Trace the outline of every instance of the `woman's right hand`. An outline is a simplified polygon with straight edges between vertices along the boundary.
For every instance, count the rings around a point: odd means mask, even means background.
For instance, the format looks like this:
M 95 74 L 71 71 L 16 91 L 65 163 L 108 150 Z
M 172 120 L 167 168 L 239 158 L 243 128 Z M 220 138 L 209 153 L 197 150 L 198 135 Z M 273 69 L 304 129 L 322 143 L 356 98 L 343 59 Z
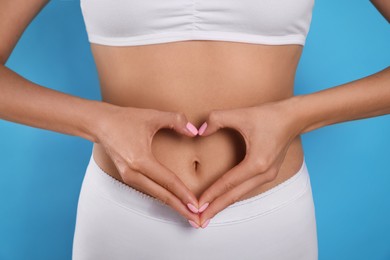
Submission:
M 108 154 L 116 166 L 124 182 L 130 186 L 138 190 L 154 197 L 173 208 L 188 220 L 191 220 L 199 225 L 200 223 L 198 213 L 197 215 L 198 202 L 196 197 L 174 173 L 160 163 L 154 156 L 151 149 L 152 140 L 156 132 L 162 128 L 168 128 L 186 136 L 192 137 L 197 135 L 197 129 L 190 123 L 182 112 L 169 112 L 152 109 L 148 109 L 131 107 L 109 106 L 99 119 L 98 133 L 96 134 L 98 143 L 102 144 Z M 195 207 L 190 212 L 191 207 L 187 204 L 191 204 Z

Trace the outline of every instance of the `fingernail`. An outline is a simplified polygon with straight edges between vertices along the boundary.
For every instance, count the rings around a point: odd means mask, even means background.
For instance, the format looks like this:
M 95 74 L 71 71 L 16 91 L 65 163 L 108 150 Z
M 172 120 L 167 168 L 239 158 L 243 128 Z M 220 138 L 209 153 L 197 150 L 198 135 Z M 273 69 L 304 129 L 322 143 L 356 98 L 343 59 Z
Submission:
M 198 213 L 198 209 L 193 205 L 190 203 L 188 203 L 187 206 L 193 213 Z
M 199 208 L 198 212 L 200 213 L 204 211 L 209 205 L 209 203 L 205 203 L 204 205 Z
M 191 226 L 198 229 L 199 227 L 199 225 L 194 222 L 195 221 L 189 220 L 188 220 Z
M 207 122 L 204 122 L 200 128 L 199 127 L 199 131 L 198 134 L 201 135 L 202 135 L 207 127 Z
M 186 127 L 189 131 L 195 135 L 199 134 L 198 133 L 197 129 L 194 125 L 189 122 L 188 122 L 186 126 Z
M 206 228 L 210 221 L 210 219 L 208 219 L 203 223 L 202 227 L 203 229 Z

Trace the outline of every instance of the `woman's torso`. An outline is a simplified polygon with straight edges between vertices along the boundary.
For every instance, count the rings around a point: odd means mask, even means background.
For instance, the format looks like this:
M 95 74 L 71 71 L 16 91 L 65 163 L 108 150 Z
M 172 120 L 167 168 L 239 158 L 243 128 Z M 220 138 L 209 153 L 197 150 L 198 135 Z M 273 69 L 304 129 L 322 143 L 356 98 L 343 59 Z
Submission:
M 226 109 L 258 105 L 266 102 L 290 98 L 293 94 L 293 86 L 296 68 L 302 51 L 302 45 L 266 45 L 220 41 L 201 41 L 197 40 L 138 46 L 129 46 L 123 47 L 107 46 L 90 43 L 98 71 L 103 101 L 117 105 L 142 108 L 151 108 L 167 111 L 183 111 L 188 120 L 198 128 L 206 119 L 209 112 L 214 109 Z M 197 136 L 193 138 L 180 135 L 169 129 L 161 129 L 153 139 L 152 150 L 157 160 L 172 171 L 198 196 L 219 177 L 243 159 L 245 155 L 245 142 L 235 130 L 223 129 L 208 137 Z M 299 135 L 292 143 L 286 155 L 277 178 L 273 181 L 258 187 L 247 194 L 241 200 L 254 196 L 271 188 L 289 178 L 299 170 L 303 160 L 303 151 Z M 123 182 L 121 176 L 101 145 L 94 143 L 93 154 L 96 162 L 108 174 Z

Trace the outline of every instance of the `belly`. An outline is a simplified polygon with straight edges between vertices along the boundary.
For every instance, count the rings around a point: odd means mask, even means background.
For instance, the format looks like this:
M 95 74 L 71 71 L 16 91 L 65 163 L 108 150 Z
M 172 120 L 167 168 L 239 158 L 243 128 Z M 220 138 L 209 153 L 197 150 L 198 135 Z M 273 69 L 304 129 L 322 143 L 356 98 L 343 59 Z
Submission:
M 98 71 L 103 101 L 116 105 L 143 108 L 153 108 L 165 111 L 180 111 L 185 113 L 188 120 L 198 128 L 206 119 L 209 112 L 214 109 L 228 109 L 259 105 L 266 102 L 284 99 L 293 95 L 293 85 L 295 72 L 302 48 L 298 45 L 278 46 L 270 46 L 228 42 L 202 41 L 187 41 L 163 44 L 126 47 L 111 47 L 91 44 L 92 49 Z M 162 129 L 155 134 L 152 144 L 152 151 L 157 160 L 173 172 L 199 197 L 203 191 L 222 175 L 241 161 L 245 155 L 245 142 L 238 132 L 232 129 L 225 128 L 208 137 L 197 136 L 193 138 L 180 135 L 169 129 Z M 267 190 L 282 182 L 296 173 L 302 164 L 303 154 L 300 137 L 297 137 L 291 145 L 277 178 L 273 181 L 258 187 L 241 199 L 251 197 Z M 123 181 L 113 162 L 99 144 L 94 144 L 93 154 L 96 161 L 103 170 L 118 180 Z

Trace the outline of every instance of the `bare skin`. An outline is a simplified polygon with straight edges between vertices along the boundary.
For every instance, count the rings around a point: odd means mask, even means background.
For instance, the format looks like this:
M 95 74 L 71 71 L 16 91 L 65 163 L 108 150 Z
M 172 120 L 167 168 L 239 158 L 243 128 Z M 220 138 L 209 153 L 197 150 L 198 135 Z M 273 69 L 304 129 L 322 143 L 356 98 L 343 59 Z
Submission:
M 271 101 L 284 99 L 292 96 L 295 71 L 302 51 L 302 45 L 269 46 L 230 42 L 206 41 L 187 41 L 141 46 L 116 47 L 91 44 L 92 50 L 98 70 L 103 101 L 116 105 L 143 108 L 153 108 L 166 111 L 181 111 L 185 113 L 189 121 L 199 128 L 211 110 L 252 106 Z M 204 138 L 200 137 L 191 138 L 180 135 L 168 129 L 161 129 L 153 139 L 153 153 L 160 162 L 174 172 L 199 199 L 202 192 L 224 173 L 242 160 L 245 155 L 245 144 L 237 131 L 227 129 L 223 129 L 212 135 Z M 260 186 L 241 199 L 249 198 L 267 190 L 282 182 L 296 173 L 302 164 L 303 154 L 300 138 L 296 138 L 290 147 L 277 178 L 271 182 Z M 123 182 L 121 176 L 102 145 L 95 143 L 93 152 L 96 162 L 106 173 Z
M 91 44 L 100 78 L 103 102 L 85 99 L 63 93 L 35 84 L 7 68 L 5 64 L 23 31 L 48 1 L 44 0 L 25 1 L 21 0 L 0 1 L 0 37 L 3 41 L 0 45 L 0 118 L 31 126 L 82 137 L 96 143 L 93 152 L 94 158 L 102 169 L 119 181 L 123 181 L 113 163 L 98 143 L 111 144 L 117 155 L 127 157 L 121 163 L 135 169 L 146 170 L 145 176 L 129 171 L 123 173 L 128 179 L 127 183 L 136 183 L 146 189 L 164 199 L 185 217 L 203 224 L 230 204 L 256 195 L 271 188 L 295 174 L 302 163 L 303 153 L 299 135 L 287 146 L 287 136 L 295 136 L 331 124 L 386 114 L 390 114 L 390 67 L 369 76 L 328 89 L 307 95 L 293 96 L 293 85 L 295 72 L 302 50 L 301 45 L 271 46 L 232 42 L 200 41 L 191 41 L 128 47 L 113 47 Z M 245 141 L 251 141 L 251 160 L 246 160 L 245 166 L 235 167 L 246 156 L 244 142 L 236 130 L 224 129 L 203 137 L 188 137 L 184 126 L 187 119 L 198 128 L 207 119 L 211 129 L 218 129 L 223 125 L 235 125 L 234 129 L 245 133 Z M 153 155 L 170 170 L 168 172 L 151 160 L 135 160 L 133 151 L 143 151 L 145 140 L 158 125 L 174 126 L 176 133 L 167 129 L 160 130 L 153 138 Z M 208 201 L 211 205 L 199 216 L 189 212 L 185 207 L 190 202 L 199 207 Z M 389 5 L 385 1 L 371 0 L 388 21 Z M 215 109 L 220 109 L 229 116 L 209 118 Z M 123 140 L 127 140 L 138 147 L 128 148 Z M 186 118 L 173 116 L 180 112 L 185 114 Z M 144 176 L 157 180 L 159 185 Z M 232 166 L 235 170 L 225 175 Z M 288 147 L 285 155 L 282 147 Z M 199 199 L 197 205 L 194 193 Z M 145 138 L 137 142 L 139 136 Z M 247 179 L 255 175 L 256 179 Z M 177 199 L 168 190 L 175 193 Z
M 377 9 L 390 24 L 390 1 L 384 0 L 370 0 L 370 1 Z

